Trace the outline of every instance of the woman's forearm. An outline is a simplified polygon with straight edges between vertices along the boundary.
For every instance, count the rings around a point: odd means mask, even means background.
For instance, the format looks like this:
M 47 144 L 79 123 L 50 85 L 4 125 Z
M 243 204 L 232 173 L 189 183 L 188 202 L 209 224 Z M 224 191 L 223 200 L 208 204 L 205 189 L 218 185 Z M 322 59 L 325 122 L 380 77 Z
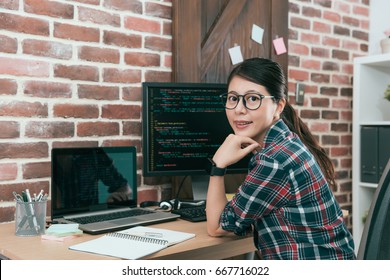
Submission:
M 220 216 L 224 209 L 227 203 L 227 200 L 225 192 L 224 180 L 224 176 L 210 176 L 210 179 L 207 196 L 207 207 L 206 211 L 207 217 L 207 230 L 209 235 L 214 236 L 219 236 L 228 233 L 222 229 L 220 225 Z

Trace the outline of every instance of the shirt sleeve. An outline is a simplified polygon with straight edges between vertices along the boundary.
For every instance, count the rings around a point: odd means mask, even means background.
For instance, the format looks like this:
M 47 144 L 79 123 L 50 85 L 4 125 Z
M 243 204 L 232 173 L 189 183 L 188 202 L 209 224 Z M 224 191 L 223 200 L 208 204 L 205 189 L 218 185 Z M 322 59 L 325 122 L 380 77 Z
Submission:
M 260 154 L 258 154 L 250 165 L 250 171 L 245 180 L 234 197 L 226 206 L 221 216 L 221 225 L 224 230 L 231 231 L 238 235 L 244 235 L 251 231 L 251 227 L 255 220 L 259 219 L 263 216 L 268 214 L 275 209 L 287 204 L 290 197 L 290 185 L 287 173 L 283 166 L 273 159 Z

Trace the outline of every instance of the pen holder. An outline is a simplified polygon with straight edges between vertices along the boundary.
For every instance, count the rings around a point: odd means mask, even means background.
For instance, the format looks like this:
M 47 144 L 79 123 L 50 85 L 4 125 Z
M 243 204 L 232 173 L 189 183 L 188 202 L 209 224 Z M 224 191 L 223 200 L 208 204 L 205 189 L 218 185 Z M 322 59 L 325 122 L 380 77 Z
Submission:
M 46 214 L 46 208 L 47 204 L 45 199 L 45 201 L 29 202 L 24 202 L 16 201 L 15 220 L 15 234 L 18 236 L 34 236 L 41 235 L 45 233 Z

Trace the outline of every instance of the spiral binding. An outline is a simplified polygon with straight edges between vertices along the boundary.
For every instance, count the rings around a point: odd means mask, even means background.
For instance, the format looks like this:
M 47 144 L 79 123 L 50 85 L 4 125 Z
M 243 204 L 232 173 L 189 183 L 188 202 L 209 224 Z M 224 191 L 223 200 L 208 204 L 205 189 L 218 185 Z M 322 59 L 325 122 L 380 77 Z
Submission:
M 166 240 L 153 238 L 149 237 L 134 235 L 123 233 L 118 232 L 115 232 L 107 234 L 107 236 L 118 238 L 126 239 L 143 242 L 156 244 L 163 245 L 167 245 L 168 243 L 168 241 Z

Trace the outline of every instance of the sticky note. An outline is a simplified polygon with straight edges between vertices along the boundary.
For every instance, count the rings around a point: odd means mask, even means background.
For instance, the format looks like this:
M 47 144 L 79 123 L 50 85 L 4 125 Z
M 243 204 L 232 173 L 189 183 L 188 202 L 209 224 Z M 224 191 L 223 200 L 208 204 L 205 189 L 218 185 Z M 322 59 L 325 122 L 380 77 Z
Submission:
M 263 37 L 264 31 L 265 30 L 255 24 L 253 24 L 252 29 L 251 39 L 260 44 L 262 44 Z
M 284 41 L 282 37 L 280 38 L 276 38 L 278 39 L 273 40 L 273 44 L 277 55 L 279 55 L 287 52 L 286 47 L 284 43 Z
M 229 49 L 229 52 L 232 63 L 234 65 L 243 61 L 243 57 L 241 51 L 240 46 L 236 46 L 234 47 Z

